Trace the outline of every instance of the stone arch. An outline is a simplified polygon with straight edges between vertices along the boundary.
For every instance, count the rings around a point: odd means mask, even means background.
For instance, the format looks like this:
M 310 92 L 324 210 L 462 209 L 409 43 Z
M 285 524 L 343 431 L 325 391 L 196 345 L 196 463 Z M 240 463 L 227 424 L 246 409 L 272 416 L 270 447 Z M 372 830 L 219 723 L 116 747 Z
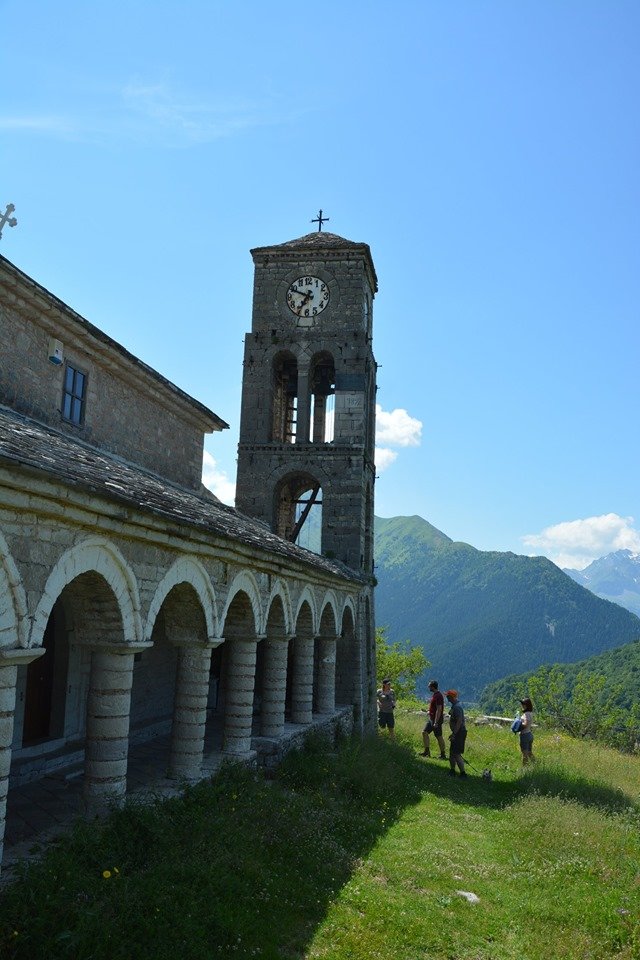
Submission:
M 321 612 L 318 630 L 319 634 L 330 634 L 335 637 L 338 632 L 338 624 L 341 622 L 338 614 L 338 603 L 334 591 L 328 590 L 321 604 Z
M 308 724 L 312 722 L 314 668 L 314 635 L 317 631 L 317 609 L 312 592 L 306 586 L 298 601 L 294 626 L 294 640 L 289 644 L 287 696 L 286 709 L 295 724 Z
M 279 597 L 282 605 L 284 625 L 284 631 L 291 634 L 293 621 L 291 598 L 286 582 L 278 578 L 273 585 L 267 602 L 264 617 L 264 623 L 261 630 L 262 633 L 266 633 L 273 602 Z
M 145 640 L 150 640 L 157 616 L 165 600 L 172 589 L 181 584 L 189 584 L 195 592 L 200 602 L 206 625 L 207 639 L 211 640 L 219 635 L 215 591 L 203 565 L 197 560 L 187 557 L 179 557 L 165 575 L 156 590 L 149 609 L 144 632 Z
M 252 726 L 254 710 L 257 651 L 259 637 L 257 628 L 262 623 L 258 590 L 254 577 L 245 571 L 236 577 L 228 596 L 222 625 L 225 641 L 222 647 L 222 664 L 221 695 L 224 706 L 223 751 L 232 754 L 247 754 L 251 748 Z
M 356 602 L 353 597 L 350 595 L 345 598 L 341 614 L 338 623 L 342 624 L 346 611 L 349 610 L 354 625 L 357 621 L 356 608 Z
M 339 622 L 337 613 L 338 605 L 336 596 L 333 590 L 327 590 L 320 606 L 320 616 L 317 634 L 314 641 L 313 690 L 314 711 L 323 714 L 333 713 L 335 707 L 335 669 L 338 627 Z
M 0 647 L 11 647 L 15 646 L 24 647 L 28 646 L 28 611 L 25 590 L 19 573 L 4 536 L 0 532 Z
M 117 547 L 104 538 L 94 537 L 85 540 L 66 551 L 60 558 L 47 579 L 43 593 L 35 613 L 28 646 L 41 646 L 47 622 L 55 601 L 66 587 L 83 574 L 98 575 L 110 588 L 122 620 L 122 634 L 125 641 L 140 642 L 142 638 L 142 625 L 138 587 L 134 574 Z
M 234 579 L 229 589 L 221 619 L 223 633 L 226 639 L 228 613 L 237 595 L 241 592 L 245 594 L 249 602 L 253 614 L 255 634 L 257 634 L 263 622 L 260 593 L 256 580 L 252 573 L 248 571 L 241 571 Z
M 307 584 L 302 591 L 296 604 L 295 611 L 295 615 L 293 620 L 294 630 L 296 629 L 301 610 L 305 603 L 309 605 L 311 616 L 312 630 L 317 633 L 318 617 L 316 599 L 311 589 Z
M 322 509 L 323 491 L 322 480 L 307 469 L 290 469 L 278 480 L 274 488 L 272 509 L 274 518 L 274 531 L 282 538 L 306 547 L 316 553 L 321 553 L 322 539 Z M 301 538 L 302 529 L 306 535 Z
M 337 641 L 336 658 L 336 703 L 353 705 L 356 700 L 356 692 L 359 673 L 359 655 L 355 616 L 352 603 L 347 601 L 344 606 L 340 626 L 340 634 Z

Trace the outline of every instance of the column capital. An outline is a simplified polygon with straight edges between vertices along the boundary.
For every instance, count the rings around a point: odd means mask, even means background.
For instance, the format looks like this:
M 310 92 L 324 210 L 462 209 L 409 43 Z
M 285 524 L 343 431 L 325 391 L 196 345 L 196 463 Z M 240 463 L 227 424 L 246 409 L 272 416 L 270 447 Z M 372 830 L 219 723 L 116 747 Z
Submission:
M 188 640 L 183 638 L 167 638 L 170 645 L 183 650 L 189 650 L 193 652 L 206 652 L 214 649 L 218 647 L 224 642 L 224 638 L 207 638 L 206 642 Z
M 4 647 L 0 647 L 0 666 L 14 666 L 27 665 L 44 655 L 45 651 L 44 647 L 38 647 L 24 648 L 16 647 L 10 648 Z
M 122 655 L 135 654 L 150 649 L 154 645 L 152 641 L 139 641 L 141 642 L 103 643 L 98 642 L 81 644 L 91 650 L 91 652 L 118 655 Z
M 277 642 L 284 643 L 288 644 L 291 640 L 295 639 L 295 634 L 265 634 L 264 637 L 268 642 Z

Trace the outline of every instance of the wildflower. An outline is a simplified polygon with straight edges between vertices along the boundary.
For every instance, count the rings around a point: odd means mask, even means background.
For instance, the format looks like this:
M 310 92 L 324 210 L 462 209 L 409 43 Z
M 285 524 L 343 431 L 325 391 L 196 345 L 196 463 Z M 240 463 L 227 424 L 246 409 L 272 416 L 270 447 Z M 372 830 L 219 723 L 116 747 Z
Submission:
M 118 875 L 120 871 L 119 870 L 117 867 L 113 867 L 113 873 L 117 875 Z
M 102 873 L 103 878 L 105 879 L 109 879 L 112 875 L 111 871 L 107 869 L 105 869 Z

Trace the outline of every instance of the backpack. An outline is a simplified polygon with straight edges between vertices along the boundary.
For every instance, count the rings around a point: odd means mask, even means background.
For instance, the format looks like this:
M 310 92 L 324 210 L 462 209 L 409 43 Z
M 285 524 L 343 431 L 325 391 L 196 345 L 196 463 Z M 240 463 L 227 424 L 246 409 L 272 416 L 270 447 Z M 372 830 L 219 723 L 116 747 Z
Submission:
M 515 734 L 520 732 L 522 725 L 522 721 L 520 715 L 518 714 L 513 721 L 511 725 L 511 731 Z

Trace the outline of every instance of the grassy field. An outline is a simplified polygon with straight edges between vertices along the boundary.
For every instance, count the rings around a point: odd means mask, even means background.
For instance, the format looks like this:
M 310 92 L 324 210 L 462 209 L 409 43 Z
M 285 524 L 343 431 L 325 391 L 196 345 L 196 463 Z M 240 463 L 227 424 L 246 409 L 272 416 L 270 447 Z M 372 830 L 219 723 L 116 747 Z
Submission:
M 446 776 L 447 764 L 417 757 L 422 716 L 400 713 L 396 745 L 380 737 L 361 744 L 347 741 L 331 752 L 312 740 L 304 753 L 289 757 L 273 781 L 230 766 L 211 784 L 199 785 L 182 798 L 152 807 L 129 806 L 101 825 L 82 825 L 0 894 L 0 956 L 9 960 L 175 960 L 209 960 L 216 957 L 330 960 L 549 960 L 555 958 L 640 960 L 640 760 L 549 733 L 536 736 L 537 765 L 522 774 L 516 737 L 503 729 L 470 727 L 467 756 L 474 768 L 466 780 Z M 483 767 L 492 768 L 493 782 L 480 778 Z

